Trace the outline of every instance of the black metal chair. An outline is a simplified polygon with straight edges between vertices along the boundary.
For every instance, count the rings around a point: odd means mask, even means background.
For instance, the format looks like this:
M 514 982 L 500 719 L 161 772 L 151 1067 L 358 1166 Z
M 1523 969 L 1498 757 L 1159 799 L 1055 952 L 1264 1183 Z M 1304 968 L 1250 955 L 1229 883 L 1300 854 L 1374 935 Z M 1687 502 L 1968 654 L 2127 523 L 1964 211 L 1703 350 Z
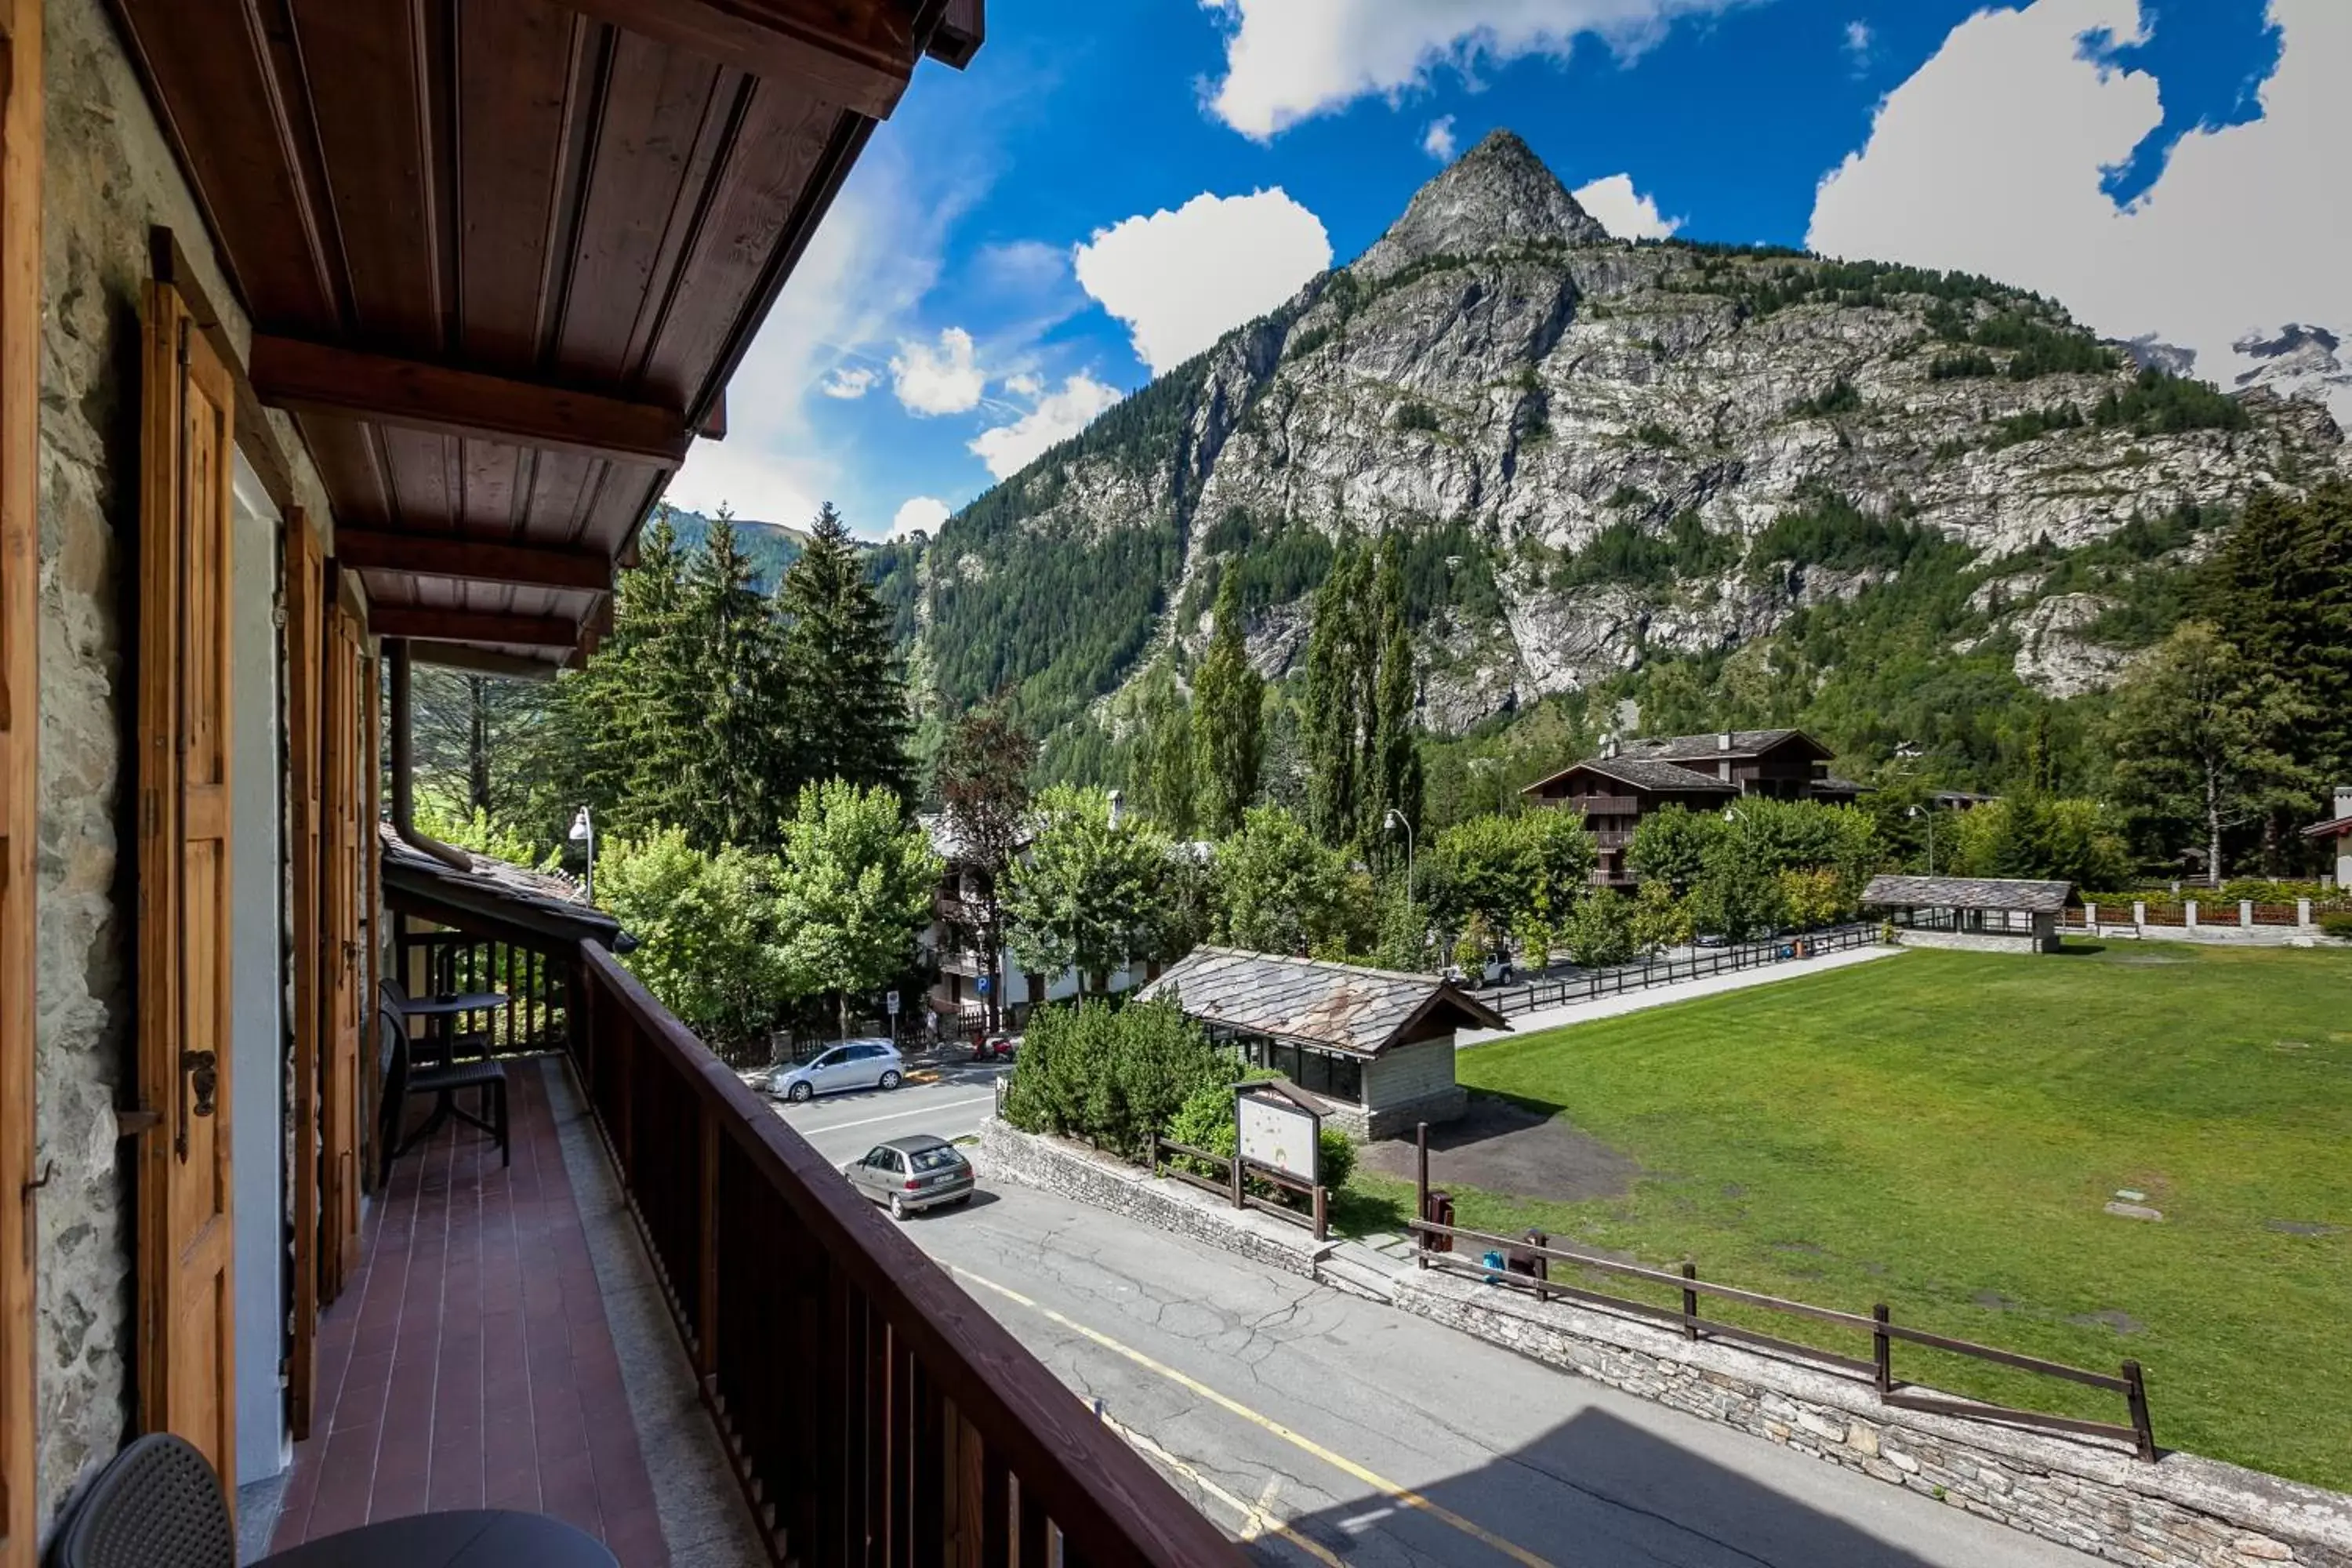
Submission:
M 417 1067 L 411 1062 L 411 1043 L 404 1020 L 391 1005 L 378 1010 L 386 1074 L 381 1134 L 383 1179 L 388 1181 L 396 1157 L 430 1137 L 450 1115 L 493 1136 L 499 1150 L 502 1167 L 510 1165 L 510 1131 L 507 1074 L 503 1063 L 489 1059 Z M 437 1101 L 435 1110 L 416 1131 L 403 1141 L 401 1131 L 406 1100 L 412 1096 L 434 1094 Z M 470 1114 L 455 1103 L 456 1094 L 468 1088 L 478 1090 L 478 1112 Z
M 231 1515 L 219 1479 L 202 1452 L 176 1435 L 160 1433 L 142 1436 L 127 1446 L 93 1482 L 60 1537 L 55 1560 L 58 1568 L 237 1568 L 236 1544 Z

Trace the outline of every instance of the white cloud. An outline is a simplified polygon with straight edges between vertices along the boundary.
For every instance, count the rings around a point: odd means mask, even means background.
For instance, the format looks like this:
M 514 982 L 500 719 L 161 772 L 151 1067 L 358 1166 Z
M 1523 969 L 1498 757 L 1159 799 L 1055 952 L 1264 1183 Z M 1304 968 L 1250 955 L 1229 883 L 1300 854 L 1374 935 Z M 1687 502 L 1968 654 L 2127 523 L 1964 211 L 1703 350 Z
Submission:
M 1626 240 L 1664 238 L 1677 232 L 1685 219 L 1663 217 L 1653 197 L 1636 191 L 1630 174 L 1620 173 L 1588 183 L 1572 193 L 1574 199 L 1614 237 Z
M 947 231 L 986 184 L 961 153 L 911 158 L 903 142 L 885 138 L 870 144 L 798 264 L 729 386 L 730 435 L 725 441 L 698 440 L 666 495 L 677 505 L 709 512 L 726 500 L 744 518 L 803 523 L 827 495 L 851 500 L 860 476 L 843 463 L 840 445 L 818 438 L 811 413 L 824 383 L 859 367 L 853 352 L 857 344 L 887 341 L 937 280 Z
M 1433 72 L 1447 67 L 1468 75 L 1478 66 L 1538 54 L 1565 58 L 1580 36 L 1592 36 L 1627 58 L 1653 44 L 1675 16 L 1724 9 L 1737 0 L 1201 0 L 1227 27 L 1224 77 L 1207 89 L 1209 110 L 1238 132 L 1263 141 L 1296 122 L 1368 96 L 1396 97 L 1426 85 Z
M 1874 38 L 1874 31 L 1865 20 L 1856 19 L 1848 23 L 1844 30 L 1843 46 L 1856 74 L 1863 72 L 1870 64 Z
M 993 476 L 1000 479 L 1012 476 L 1055 444 L 1076 434 L 1119 400 L 1121 393 L 1081 372 L 1066 378 L 1061 390 L 1045 395 L 1032 409 L 1010 424 L 987 429 L 970 443 L 970 449 L 986 463 Z
M 1456 117 L 1446 115 L 1434 120 L 1425 130 L 1422 143 L 1423 150 L 1440 163 L 1449 163 L 1455 157 L 1457 143 L 1454 129 Z
M 1085 291 L 1130 328 L 1136 355 L 1157 374 L 1210 346 L 1223 332 L 1277 306 L 1331 261 L 1330 242 L 1319 218 L 1276 186 L 1244 196 L 1197 195 L 1176 210 L 1132 216 L 1096 234 L 1074 251 L 1075 272 Z
M 940 331 L 937 348 L 915 340 L 901 340 L 898 352 L 888 360 L 897 397 L 908 411 L 922 416 L 967 412 L 979 404 L 987 378 L 976 363 L 975 344 L 969 331 L 951 326 Z
M 1045 384 L 1042 377 L 1031 373 L 1017 373 L 1004 378 L 1003 384 L 1007 392 L 1014 395 L 1032 400 L 1041 397 L 1045 391 Z
M 916 531 L 935 535 L 950 514 L 950 510 L 945 501 L 928 496 L 917 496 L 908 500 L 897 510 L 887 538 L 896 540 Z
M 2343 62 L 2352 58 L 2352 8 L 2336 0 L 2271 0 L 2270 17 L 2284 29 L 2284 57 L 2261 92 L 2263 117 L 2242 126 L 2194 131 L 2179 140 L 2159 181 L 2128 209 L 2119 210 L 2100 186 L 2104 169 L 2122 163 L 2161 116 L 2157 79 L 2083 58 L 2082 35 L 2105 26 L 2120 41 L 2140 37 L 2145 17 L 2137 0 L 2042 0 L 2020 11 L 1986 11 L 1956 27 L 1935 56 L 1883 102 L 1866 145 L 1823 178 L 1808 242 L 1824 252 L 1979 271 L 2055 297 L 2100 333 L 2123 339 L 2150 333 L 2197 351 L 2199 372 L 2224 384 L 2252 363 L 2231 346 L 2243 334 L 2295 321 L 2352 327 L 2352 205 L 2324 195 L 2339 187 L 2341 150 L 2352 144 L 2352 95 L 2342 90 Z M 2338 417 L 2352 420 L 2352 393 L 2339 395 Z
M 854 400 L 863 397 L 878 378 L 879 373 L 872 367 L 844 365 L 836 368 L 819 386 L 825 396 L 842 400 Z

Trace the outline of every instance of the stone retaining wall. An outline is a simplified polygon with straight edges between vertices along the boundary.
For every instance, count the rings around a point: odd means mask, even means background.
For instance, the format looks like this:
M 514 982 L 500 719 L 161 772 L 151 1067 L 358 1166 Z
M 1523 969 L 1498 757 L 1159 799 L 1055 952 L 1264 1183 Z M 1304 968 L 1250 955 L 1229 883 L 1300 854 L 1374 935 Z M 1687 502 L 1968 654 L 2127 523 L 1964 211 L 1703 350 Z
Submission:
M 1237 1210 L 1214 1195 L 1173 1178 L 1153 1178 L 1148 1170 L 1064 1141 L 1024 1133 L 994 1118 L 984 1123 L 976 1163 L 983 1175 L 1007 1178 L 1214 1245 L 1287 1273 L 1315 1278 L 1315 1258 L 1323 1248 L 1307 1230 L 1254 1211 Z
M 2122 1447 L 1881 1406 L 1869 1384 L 1799 1363 L 1711 1341 L 1692 1342 L 1632 1319 L 1572 1305 L 1544 1302 L 1454 1273 L 1405 1268 L 1391 1279 L 1395 1306 L 1548 1364 L 1744 1431 L 2082 1552 L 2145 1568 L 2240 1568 L 2264 1563 L 2352 1568 L 2352 1498 L 2184 1453 L 2145 1464 Z M 1286 1271 L 1315 1277 L 1328 1249 L 1275 1219 L 1233 1210 L 1213 1195 L 1059 1141 L 1034 1137 L 992 1120 L 982 1131 L 982 1170 L 1206 1241 Z M 2159 1438 L 2164 1412 L 2158 1389 L 2156 1408 Z

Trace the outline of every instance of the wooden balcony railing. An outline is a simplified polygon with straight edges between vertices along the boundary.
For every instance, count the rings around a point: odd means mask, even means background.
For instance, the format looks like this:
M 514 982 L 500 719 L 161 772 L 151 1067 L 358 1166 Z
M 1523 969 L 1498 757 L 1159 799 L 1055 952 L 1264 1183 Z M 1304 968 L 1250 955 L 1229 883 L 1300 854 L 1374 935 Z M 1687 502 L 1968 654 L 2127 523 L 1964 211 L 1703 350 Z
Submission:
M 581 948 L 572 1055 L 664 1284 L 711 1412 L 776 1563 L 998 1565 L 1239 1565 L 1240 1552 L 872 1206 L 610 956 L 593 942 Z
M 503 1006 L 467 1016 L 464 1035 L 487 1045 L 490 1056 L 526 1055 L 564 1049 L 567 1040 L 572 963 L 566 945 L 553 942 L 532 946 L 451 929 L 404 931 L 395 938 L 400 962 L 394 973 L 411 995 L 425 996 L 461 992 L 499 993 L 508 999 Z

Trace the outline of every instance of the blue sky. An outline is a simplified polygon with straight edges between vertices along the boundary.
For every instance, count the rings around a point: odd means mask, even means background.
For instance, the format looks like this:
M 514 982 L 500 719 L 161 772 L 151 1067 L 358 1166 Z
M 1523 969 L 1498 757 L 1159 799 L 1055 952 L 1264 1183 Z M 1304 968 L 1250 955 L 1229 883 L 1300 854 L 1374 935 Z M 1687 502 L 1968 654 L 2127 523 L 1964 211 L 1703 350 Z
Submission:
M 2102 332 L 2155 333 L 2198 349 L 2200 371 L 2228 382 L 2235 338 L 2296 320 L 2352 327 L 2345 216 L 2327 148 L 2352 146 L 2336 84 L 2352 57 L 2343 0 L 2051 0 L 1994 7 L 1953 0 L 990 0 L 988 43 L 967 72 L 925 63 L 896 117 L 882 127 L 731 390 L 730 440 L 700 447 L 671 492 L 681 503 L 793 522 L 829 498 L 867 535 L 938 519 L 1150 376 L 1369 245 L 1444 159 L 1498 126 L 1518 132 L 1612 230 L 1787 244 L 1985 270 L 2057 295 Z

